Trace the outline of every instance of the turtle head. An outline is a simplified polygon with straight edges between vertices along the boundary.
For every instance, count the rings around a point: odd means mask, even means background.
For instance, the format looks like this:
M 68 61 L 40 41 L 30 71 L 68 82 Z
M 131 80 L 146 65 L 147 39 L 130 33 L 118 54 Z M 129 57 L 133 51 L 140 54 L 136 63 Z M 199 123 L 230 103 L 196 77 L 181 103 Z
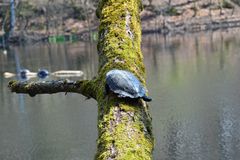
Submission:
M 149 97 L 145 95 L 141 98 L 145 101 L 148 102 L 152 101 L 152 98 Z

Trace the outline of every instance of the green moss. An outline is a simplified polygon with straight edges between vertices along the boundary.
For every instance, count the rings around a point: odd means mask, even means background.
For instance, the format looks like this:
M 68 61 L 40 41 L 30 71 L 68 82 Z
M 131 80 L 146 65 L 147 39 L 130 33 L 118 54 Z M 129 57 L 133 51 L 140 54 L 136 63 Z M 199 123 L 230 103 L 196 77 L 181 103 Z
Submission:
M 101 14 L 101 24 L 99 30 L 99 35 L 101 35 L 107 31 L 107 33 L 103 39 L 100 39 L 98 46 L 104 46 L 101 51 L 105 57 L 104 59 L 108 59 L 108 64 L 101 68 L 101 73 L 106 72 L 112 68 L 127 69 L 135 73 L 142 81 L 142 77 L 144 74 L 144 70 L 140 70 L 143 68 L 142 57 L 140 46 L 141 40 L 141 29 L 139 23 L 140 23 L 139 16 L 140 9 L 139 7 L 141 3 L 138 0 L 139 5 L 131 5 L 137 2 L 135 1 L 131 1 L 127 2 L 123 0 L 118 0 L 120 1 L 114 3 L 111 1 L 103 1 L 99 3 L 106 3 L 99 6 L 107 6 L 102 9 Z M 131 13 L 131 20 L 129 25 L 131 31 L 134 35 L 134 39 L 131 39 L 126 32 L 126 21 L 125 16 L 127 12 Z M 126 63 L 122 63 L 116 64 L 115 61 L 116 59 L 124 59 Z M 101 62 L 101 57 L 100 59 L 100 64 L 105 64 Z M 139 70 L 136 68 L 142 68 Z
M 153 137 L 146 137 L 145 130 L 145 124 L 142 123 L 141 110 L 141 106 L 132 105 L 130 104 L 121 104 L 115 107 L 111 102 L 109 107 L 104 107 L 108 109 L 103 110 L 105 111 L 103 118 L 99 119 L 100 122 L 98 127 L 101 132 L 98 141 L 102 143 L 98 146 L 101 147 L 100 151 L 105 150 L 107 152 L 101 152 L 97 155 L 97 159 L 106 159 L 110 156 L 110 151 L 108 154 L 108 149 L 111 148 L 111 145 L 115 147 L 118 155 L 118 159 L 126 160 L 127 159 L 132 159 L 141 160 L 151 159 L 152 155 L 153 141 L 150 139 Z M 121 116 L 121 120 L 117 124 L 113 124 L 117 122 L 111 122 L 116 120 L 116 116 Z M 120 112 L 124 110 L 124 112 Z M 108 131 L 105 130 L 108 129 Z
M 10 80 L 12 81 L 9 81 L 8 86 L 11 90 L 12 92 L 16 86 L 18 82 L 19 81 L 14 80 Z
M 98 46 L 100 66 L 98 74 L 99 75 L 95 82 L 97 85 L 97 100 L 99 105 L 98 110 L 99 114 L 98 121 L 99 138 L 98 139 L 98 152 L 96 155 L 96 159 L 107 159 L 111 156 L 117 156 L 112 158 L 125 160 L 128 159 L 136 160 L 147 159 L 151 159 L 153 147 L 153 138 L 147 128 L 151 128 L 151 119 L 145 114 L 143 114 L 143 105 L 136 100 L 130 101 L 118 98 L 115 94 L 110 94 L 106 95 L 105 90 L 105 76 L 108 71 L 114 69 L 119 69 L 128 70 L 134 73 L 145 86 L 145 70 L 140 46 L 141 42 L 141 32 L 139 12 L 141 11 L 142 5 L 140 0 L 100 0 L 97 12 L 98 17 L 100 17 L 99 36 Z M 132 36 L 129 35 L 128 30 L 129 29 L 132 35 Z M 126 22 L 126 15 L 129 18 Z
M 76 81 L 76 84 L 75 85 L 80 89 L 82 94 L 88 98 L 90 98 L 91 97 L 96 99 L 96 92 L 98 91 L 97 87 L 96 83 L 97 85 L 96 79 L 92 79 L 94 80 L 86 80 Z M 63 82 L 65 83 L 68 81 L 64 82 L 66 81 Z
M 19 82 L 16 80 L 12 80 L 10 81 L 9 81 L 8 85 L 9 87 L 14 86 Z

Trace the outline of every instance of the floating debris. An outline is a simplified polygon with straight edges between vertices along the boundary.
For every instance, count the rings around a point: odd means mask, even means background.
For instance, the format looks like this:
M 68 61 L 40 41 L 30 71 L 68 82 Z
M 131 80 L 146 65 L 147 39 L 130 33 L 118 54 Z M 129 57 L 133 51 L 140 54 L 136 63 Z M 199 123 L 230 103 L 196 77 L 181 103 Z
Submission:
M 54 72 L 50 75 L 52 75 L 58 77 L 79 77 L 83 76 L 83 72 L 78 70 L 62 70 Z

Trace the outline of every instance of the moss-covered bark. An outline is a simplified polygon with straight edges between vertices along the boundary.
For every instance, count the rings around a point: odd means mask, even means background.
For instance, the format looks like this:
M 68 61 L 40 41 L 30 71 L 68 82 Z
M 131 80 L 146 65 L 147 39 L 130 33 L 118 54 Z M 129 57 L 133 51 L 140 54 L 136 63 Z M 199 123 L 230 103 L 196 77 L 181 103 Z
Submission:
M 96 96 L 94 89 L 93 91 L 94 85 L 95 87 L 94 81 L 88 80 L 77 81 L 61 80 L 56 80 L 52 81 L 44 81 L 34 82 L 10 81 L 8 86 L 11 90 L 12 92 L 29 94 L 32 98 L 33 97 L 38 94 L 52 94 L 62 92 L 69 93 L 67 92 L 75 93 L 79 93 L 87 97 L 96 99 L 95 98 Z
M 99 72 L 97 94 L 97 99 L 99 107 L 98 124 L 99 135 L 98 142 L 98 151 L 96 155 L 96 159 L 136 160 L 146 160 L 152 158 L 153 140 L 151 126 L 151 118 L 149 115 L 148 105 L 143 101 L 139 101 L 126 99 L 118 99 L 114 94 L 106 95 L 104 94 L 105 86 L 105 76 L 107 71 L 117 68 L 131 71 L 140 79 L 143 84 L 145 84 L 145 72 L 140 45 L 141 41 L 141 31 L 139 14 L 141 10 L 141 0 L 103 0 L 99 2 L 99 7 L 97 11 L 97 14 L 100 19 L 98 51 L 99 57 Z

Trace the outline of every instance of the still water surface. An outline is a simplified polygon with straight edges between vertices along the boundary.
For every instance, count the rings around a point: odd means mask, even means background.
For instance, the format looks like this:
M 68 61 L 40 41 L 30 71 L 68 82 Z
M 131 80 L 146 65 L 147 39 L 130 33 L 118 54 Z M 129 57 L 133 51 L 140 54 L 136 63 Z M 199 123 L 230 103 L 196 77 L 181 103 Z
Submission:
M 157 35 L 144 36 L 142 48 L 144 54 L 147 73 L 147 80 L 149 93 L 154 100 L 150 103 L 155 140 L 154 160 L 161 160 L 238 160 L 240 156 L 240 68 L 240 33 L 234 32 L 221 32 L 169 37 L 165 37 Z M 92 100 L 86 100 L 83 96 L 76 94 L 37 95 L 34 99 L 26 95 L 19 95 L 11 93 L 7 88 L 8 79 L 4 78 L 1 73 L 0 80 L 0 159 L 9 160 L 92 160 L 96 151 L 97 125 L 97 103 Z M 97 57 L 95 44 L 79 42 L 80 43 L 68 44 L 38 45 L 12 48 L 7 55 L 0 54 L 0 73 L 7 72 L 16 72 L 17 68 L 28 68 L 33 71 L 44 68 L 52 72 L 63 69 L 75 70 L 80 69 L 85 73 L 84 79 L 89 79 L 96 75 L 97 69 Z

